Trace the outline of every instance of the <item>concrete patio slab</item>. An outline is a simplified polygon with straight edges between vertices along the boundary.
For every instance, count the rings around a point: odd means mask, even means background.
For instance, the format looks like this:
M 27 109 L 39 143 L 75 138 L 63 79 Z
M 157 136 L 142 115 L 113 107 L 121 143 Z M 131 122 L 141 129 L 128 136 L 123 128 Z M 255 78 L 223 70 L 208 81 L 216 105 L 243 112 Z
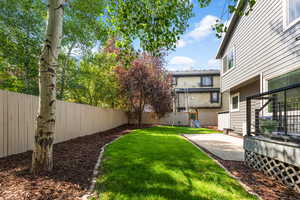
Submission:
M 231 136 L 222 134 L 184 134 L 184 136 L 197 145 L 204 148 L 213 154 L 220 158 L 224 160 L 239 161 L 244 161 L 243 139 L 241 138 Z

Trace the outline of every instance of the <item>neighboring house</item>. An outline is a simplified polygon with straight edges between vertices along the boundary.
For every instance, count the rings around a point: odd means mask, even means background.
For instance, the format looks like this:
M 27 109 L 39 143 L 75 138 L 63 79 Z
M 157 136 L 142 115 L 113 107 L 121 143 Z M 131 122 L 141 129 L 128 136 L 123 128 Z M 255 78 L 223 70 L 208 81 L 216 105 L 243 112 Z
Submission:
M 173 87 L 174 97 L 173 108 L 174 112 L 191 112 L 191 118 L 200 120 L 201 124 L 210 126 L 217 125 L 217 114 L 220 110 L 222 104 L 220 92 L 220 70 L 195 70 L 193 71 L 182 71 L 172 72 L 173 80 Z
M 248 16 L 233 15 L 228 27 L 228 31 L 224 37 L 217 54 L 217 59 L 222 60 L 221 81 L 221 92 L 229 94 L 229 128 L 235 133 L 242 135 L 248 135 L 245 140 L 246 158 L 246 162 L 250 165 L 280 179 L 285 183 L 300 191 L 300 151 L 299 147 L 300 125 L 300 88 L 298 83 L 300 83 L 300 0 L 257 0 L 253 10 Z M 248 6 L 246 1 L 239 1 L 238 6 L 245 9 Z M 278 140 L 291 142 L 288 148 L 285 142 L 278 142 Z M 294 85 L 289 88 L 283 88 L 290 85 Z

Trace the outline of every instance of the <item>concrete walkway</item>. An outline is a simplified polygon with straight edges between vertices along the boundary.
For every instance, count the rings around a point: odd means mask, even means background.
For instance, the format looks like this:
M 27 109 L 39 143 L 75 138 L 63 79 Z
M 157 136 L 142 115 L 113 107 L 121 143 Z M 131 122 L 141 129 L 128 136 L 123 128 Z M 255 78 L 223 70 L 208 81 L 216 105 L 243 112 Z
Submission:
M 227 135 L 221 134 L 185 134 L 184 136 L 197 145 L 204 148 L 213 154 L 224 160 L 240 161 L 244 161 L 243 139 Z

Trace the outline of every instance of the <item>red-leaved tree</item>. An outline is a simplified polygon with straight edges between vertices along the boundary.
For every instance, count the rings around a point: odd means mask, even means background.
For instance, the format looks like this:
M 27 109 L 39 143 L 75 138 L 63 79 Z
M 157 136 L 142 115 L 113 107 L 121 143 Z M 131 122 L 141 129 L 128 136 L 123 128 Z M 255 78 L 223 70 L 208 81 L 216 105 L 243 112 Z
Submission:
M 171 81 L 170 77 L 164 68 L 162 58 L 153 56 L 146 54 L 142 54 L 135 59 L 131 62 L 131 66 L 127 69 L 123 67 L 117 67 L 116 72 L 120 86 L 121 96 L 126 99 L 127 105 L 128 110 L 131 118 L 137 119 L 139 128 L 141 126 L 142 120 L 142 116 L 145 106 L 146 105 L 150 105 L 158 117 L 162 117 L 171 110 L 171 103 L 172 99 L 171 92 Z

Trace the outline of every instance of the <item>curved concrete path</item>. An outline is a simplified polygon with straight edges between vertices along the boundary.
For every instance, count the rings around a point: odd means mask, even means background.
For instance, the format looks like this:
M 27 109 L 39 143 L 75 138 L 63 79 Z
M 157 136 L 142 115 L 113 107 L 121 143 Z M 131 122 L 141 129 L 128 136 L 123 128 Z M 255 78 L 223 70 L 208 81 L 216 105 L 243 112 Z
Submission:
M 244 161 L 243 139 L 241 138 L 231 136 L 222 134 L 184 134 L 184 136 L 197 145 L 204 148 L 213 154 L 220 158 L 224 160 L 239 161 Z

